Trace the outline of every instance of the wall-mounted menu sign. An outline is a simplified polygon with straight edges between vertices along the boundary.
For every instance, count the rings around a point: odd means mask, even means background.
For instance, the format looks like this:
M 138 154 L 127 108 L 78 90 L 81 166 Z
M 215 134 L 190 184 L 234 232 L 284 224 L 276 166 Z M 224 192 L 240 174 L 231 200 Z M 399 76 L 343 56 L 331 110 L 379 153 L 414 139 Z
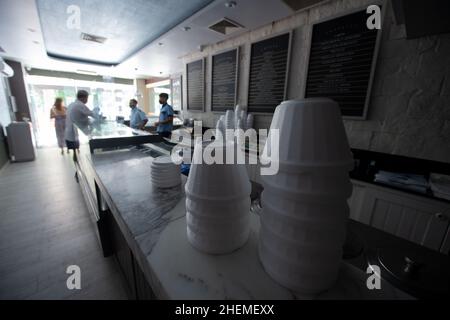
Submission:
M 372 77 L 372 67 L 375 62 L 374 58 L 378 33 L 377 29 L 369 30 L 366 25 L 368 15 L 365 10 L 328 21 L 313 25 L 312 40 L 306 86 L 305 97 L 328 97 L 338 102 L 343 116 L 359 118 L 364 118 L 366 114 L 366 108 L 370 92 L 370 85 Z
M 251 112 L 274 112 L 275 108 L 285 99 L 285 89 L 289 57 L 290 33 L 286 33 L 269 39 L 260 41 L 252 44 L 251 49 L 251 56 L 249 82 L 248 101 L 248 110 Z
M 212 56 L 212 91 L 211 93 L 212 97 L 211 101 L 212 111 L 225 111 L 228 109 L 234 109 L 236 101 L 236 90 L 238 70 L 238 49 L 234 49 L 223 53 Z
M 204 59 L 202 59 L 186 64 L 187 90 L 187 110 L 196 111 L 204 111 Z

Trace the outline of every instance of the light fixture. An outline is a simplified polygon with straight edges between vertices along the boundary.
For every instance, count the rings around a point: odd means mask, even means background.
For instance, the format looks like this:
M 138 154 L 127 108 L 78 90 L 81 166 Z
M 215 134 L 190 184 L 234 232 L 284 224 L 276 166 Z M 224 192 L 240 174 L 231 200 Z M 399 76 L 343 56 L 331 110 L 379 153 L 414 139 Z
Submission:
M 40 42 L 35 40 L 34 39 L 33 43 L 38 45 L 39 43 L 40 45 Z
M 34 33 L 35 31 L 36 33 L 36 29 L 30 28 L 26 29 L 30 32 Z
M 163 46 L 165 44 L 161 42 L 160 43 L 159 41 L 158 46 Z
M 183 31 L 187 31 L 186 32 L 191 30 L 191 27 L 187 26 L 186 26 L 182 28 Z
M 234 1 L 229 1 L 225 3 L 225 6 L 228 8 L 235 8 L 237 5 L 238 4 Z

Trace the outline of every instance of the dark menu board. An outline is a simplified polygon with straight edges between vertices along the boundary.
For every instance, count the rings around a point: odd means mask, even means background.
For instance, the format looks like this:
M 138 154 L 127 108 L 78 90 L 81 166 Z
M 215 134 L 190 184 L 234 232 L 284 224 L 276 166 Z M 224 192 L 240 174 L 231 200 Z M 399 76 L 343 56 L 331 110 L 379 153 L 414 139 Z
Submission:
M 251 112 L 274 112 L 275 108 L 284 100 L 288 62 L 289 50 L 290 32 L 282 35 L 258 42 L 252 44 L 251 49 L 251 55 L 248 98 L 248 110 Z
M 171 103 L 174 110 L 181 110 L 182 106 L 182 75 L 175 77 L 174 76 L 171 80 Z
M 212 56 L 212 111 L 224 111 L 228 109 L 234 109 L 236 97 L 237 69 L 238 61 L 238 49 L 236 49 Z
M 187 64 L 186 68 L 187 82 L 187 110 L 193 110 L 204 111 L 204 60 L 202 59 Z
M 370 30 L 366 27 L 366 22 L 369 16 L 365 11 L 362 11 L 317 24 L 313 26 L 312 40 L 306 87 L 305 97 L 328 97 L 339 103 L 342 115 L 353 117 L 364 117 L 372 67 L 376 44 L 377 34 L 377 29 Z

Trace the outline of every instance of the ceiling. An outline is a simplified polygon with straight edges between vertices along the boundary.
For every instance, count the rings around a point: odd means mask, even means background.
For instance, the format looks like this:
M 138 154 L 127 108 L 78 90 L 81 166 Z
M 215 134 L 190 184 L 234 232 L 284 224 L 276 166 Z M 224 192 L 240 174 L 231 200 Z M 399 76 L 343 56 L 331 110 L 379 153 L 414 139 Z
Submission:
M 228 1 L 208 0 L 37 0 L 0 0 L 0 45 L 5 51 L 1 56 L 22 61 L 26 66 L 54 70 L 78 72 L 92 72 L 103 75 L 144 78 L 152 76 L 160 77 L 180 72 L 183 67 L 180 57 L 197 50 L 201 46 L 213 44 L 293 14 L 293 10 L 280 0 L 234 0 L 235 7 L 225 6 Z M 231 35 L 224 35 L 207 28 L 223 18 L 236 22 L 243 27 Z M 67 6 L 76 4 L 80 9 L 80 29 L 67 29 L 67 19 L 74 11 L 67 12 Z M 108 38 L 103 44 L 80 40 L 80 32 Z M 78 61 L 66 61 L 67 57 L 95 62 L 95 64 Z M 187 32 L 183 27 L 190 27 Z M 113 65 L 117 66 L 106 66 L 101 64 Z
M 209 4 L 213 0 L 153 0 L 149 1 L 135 0 L 37 0 L 36 2 L 45 46 L 48 54 L 55 57 L 69 58 L 80 61 L 93 62 L 109 65 L 117 65 L 183 21 L 202 8 Z M 101 37 L 100 42 L 88 41 L 81 37 L 82 33 Z

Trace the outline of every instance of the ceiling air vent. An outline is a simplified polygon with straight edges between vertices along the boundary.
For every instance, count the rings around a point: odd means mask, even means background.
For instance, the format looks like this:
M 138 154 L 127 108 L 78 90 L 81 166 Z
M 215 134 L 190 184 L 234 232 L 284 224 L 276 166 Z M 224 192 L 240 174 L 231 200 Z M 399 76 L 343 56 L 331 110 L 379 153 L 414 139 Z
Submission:
M 244 28 L 241 25 L 229 19 L 225 18 L 223 18 L 223 19 L 208 27 L 212 30 L 215 31 L 224 35 L 229 35 L 237 31 L 238 30 Z
M 285 4 L 289 6 L 293 11 L 297 11 L 311 7 L 320 3 L 328 1 L 329 0 L 282 0 Z
M 107 38 L 95 35 L 85 33 L 81 33 L 81 38 L 82 40 L 94 42 L 103 44 L 107 39 Z

